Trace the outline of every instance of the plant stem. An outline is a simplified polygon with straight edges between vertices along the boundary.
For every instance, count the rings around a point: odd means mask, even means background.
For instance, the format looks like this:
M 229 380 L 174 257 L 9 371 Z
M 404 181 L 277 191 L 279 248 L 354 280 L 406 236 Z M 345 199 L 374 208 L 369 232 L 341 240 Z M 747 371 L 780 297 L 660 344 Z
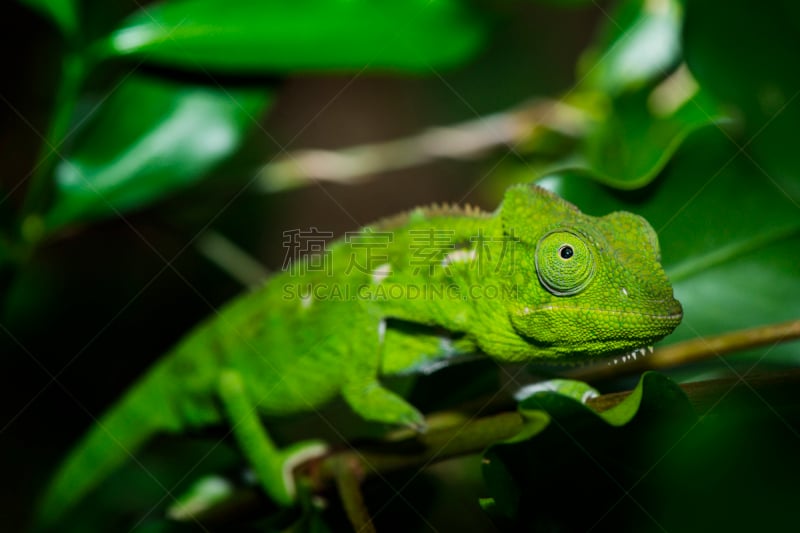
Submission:
M 726 396 L 734 387 L 744 382 L 744 378 L 732 377 L 679 384 L 693 406 L 698 415 L 703 415 L 716 405 L 721 397 Z M 780 405 L 785 402 L 785 398 L 795 399 L 797 387 L 800 382 L 800 369 L 747 377 L 745 387 L 759 392 L 761 397 L 777 397 L 774 405 Z M 630 395 L 632 391 L 622 391 L 599 396 L 588 400 L 586 404 L 598 412 L 602 412 L 617 405 Z
M 593 381 L 630 374 L 636 374 L 648 370 L 671 368 L 756 347 L 774 344 L 800 338 L 800 319 L 786 322 L 756 327 L 677 343 L 658 348 L 652 355 L 619 365 L 610 365 L 606 362 L 580 368 L 567 373 L 568 378 L 588 381 Z
M 518 411 L 508 411 L 478 418 L 470 418 L 462 412 L 449 411 L 428 415 L 429 431 L 423 434 L 402 430 L 391 433 L 386 440 L 335 451 L 326 456 L 313 459 L 300 467 L 299 472 L 306 477 L 312 491 L 319 494 L 338 486 L 349 519 L 361 531 L 372 531 L 372 524 L 359 487 L 361 481 L 405 469 L 422 469 L 431 464 L 460 456 L 478 454 L 491 445 L 518 435 L 527 422 Z M 659 350 L 651 357 L 621 366 L 580 369 L 580 374 L 590 377 L 606 377 L 607 373 L 638 372 L 650 368 L 664 368 L 736 351 L 800 338 L 800 320 L 726 333 L 712 337 L 677 343 Z M 680 384 L 698 414 L 702 416 L 738 387 L 752 391 L 776 406 L 794 402 L 800 406 L 795 392 L 800 384 L 800 369 L 790 371 Z M 633 391 L 625 391 L 601 395 L 585 402 L 591 409 L 602 412 L 623 402 Z M 257 489 L 243 489 L 236 499 L 243 504 L 236 507 L 237 512 L 246 513 L 257 510 L 260 500 L 253 495 Z
M 334 460 L 335 479 L 338 492 L 342 500 L 343 506 L 348 517 L 355 530 L 360 533 L 375 533 L 375 529 L 365 503 L 361 489 L 361 481 L 363 477 L 362 465 L 351 457 L 340 457 Z
M 518 412 L 514 411 L 469 420 L 398 441 L 382 442 L 375 446 L 366 446 L 357 450 L 347 449 L 313 461 L 307 466 L 313 489 L 320 492 L 330 485 L 335 478 L 338 461 L 345 461 L 359 467 L 363 472 L 365 478 L 411 467 L 424 467 L 431 463 L 454 457 L 480 452 L 490 444 L 513 437 L 523 428 L 524 419 Z
M 269 274 L 266 268 L 258 261 L 237 245 L 220 233 L 210 230 L 205 233 L 196 241 L 195 246 L 201 254 L 245 287 L 257 287 L 264 283 Z
M 341 451 L 364 466 L 365 477 L 403 468 L 424 466 L 432 462 L 467 454 L 477 453 L 495 442 L 510 438 L 518 433 L 523 426 L 523 418 L 517 412 L 506 412 L 444 427 L 399 443 L 387 443 L 378 450 Z M 584 379 L 599 379 L 623 373 L 639 373 L 645 370 L 667 368 L 747 349 L 800 338 L 800 319 L 787 322 L 757 327 L 674 344 L 660 349 L 651 356 L 625 365 L 585 367 L 571 373 L 569 377 Z M 740 381 L 736 378 L 689 383 L 680 385 L 700 412 Z M 747 379 L 749 386 L 763 389 L 773 389 L 788 383 L 795 387 L 800 381 L 800 370 Z M 594 410 L 603 411 L 623 401 L 631 391 L 602 395 L 587 402 Z M 322 475 L 313 480 L 318 490 L 330 483 L 328 476 Z M 415 451 L 408 452 L 411 441 L 416 445 Z M 317 468 L 310 471 L 321 472 L 325 470 Z
M 491 445 L 517 435 L 524 425 L 524 419 L 518 412 L 512 411 L 479 418 L 464 423 L 441 429 L 398 442 L 386 442 L 372 448 L 347 449 L 312 461 L 307 467 L 315 491 L 323 491 L 335 482 L 336 462 L 344 460 L 361 468 L 365 479 L 408 468 L 420 469 L 433 463 L 459 456 L 479 453 Z M 699 414 L 703 414 L 741 381 L 737 378 L 727 378 L 680 385 Z M 747 378 L 747 386 L 766 396 L 773 396 L 795 389 L 800 383 L 800 369 L 786 372 Z M 602 395 L 587 401 L 587 405 L 599 413 L 622 402 L 633 391 L 625 391 Z M 796 398 L 796 394 L 782 394 L 782 398 Z
M 68 129 L 72 119 L 80 89 L 84 81 L 85 69 L 84 59 L 79 53 L 69 52 L 64 57 L 62 63 L 62 75 L 54 106 L 54 116 L 47 130 L 36 164 L 36 168 L 31 177 L 22 209 L 22 223 L 23 229 L 31 226 L 29 218 L 38 216 L 45 208 L 51 190 L 54 168 L 60 157 L 61 146 L 68 134 Z M 36 240 L 40 235 L 23 235 L 27 241 Z

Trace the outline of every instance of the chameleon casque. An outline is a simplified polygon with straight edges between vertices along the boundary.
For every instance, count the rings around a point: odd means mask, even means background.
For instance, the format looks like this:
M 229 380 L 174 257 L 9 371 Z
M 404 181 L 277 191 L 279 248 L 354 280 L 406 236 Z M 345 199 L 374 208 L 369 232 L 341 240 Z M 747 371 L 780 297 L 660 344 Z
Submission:
M 556 195 L 532 184 L 508 188 L 500 207 L 493 214 L 470 208 L 443 207 L 421 208 L 361 229 L 354 238 L 338 240 L 328 247 L 326 268 L 305 268 L 300 275 L 284 272 L 269 278 L 261 288 L 235 299 L 178 343 L 94 425 L 65 460 L 42 499 L 40 523 L 52 525 L 158 432 L 174 433 L 215 424 L 228 424 L 269 497 L 281 505 L 290 505 L 295 495 L 291 467 L 324 449 L 320 442 L 301 442 L 280 450 L 269 437 L 258 415 L 282 415 L 313 409 L 338 395 L 364 420 L 425 429 L 424 415 L 398 395 L 382 386 L 380 376 L 414 372 L 464 354 L 479 352 L 500 361 L 579 362 L 636 353 L 673 331 L 682 319 L 682 309 L 661 266 L 657 234 L 642 217 L 623 211 L 600 217 L 589 216 Z M 357 241 L 388 235 L 379 248 Z M 434 239 L 447 243 L 437 248 Z M 296 266 L 311 266 L 302 260 Z

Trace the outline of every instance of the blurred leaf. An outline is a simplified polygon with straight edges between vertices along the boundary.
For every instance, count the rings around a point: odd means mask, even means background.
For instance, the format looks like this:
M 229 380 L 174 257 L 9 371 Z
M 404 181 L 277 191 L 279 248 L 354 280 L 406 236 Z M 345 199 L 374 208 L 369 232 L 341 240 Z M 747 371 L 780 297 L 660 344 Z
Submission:
M 687 69 L 679 66 L 681 59 L 680 39 L 682 6 L 681 0 L 623 0 L 603 21 L 603 28 L 595 44 L 584 53 L 578 71 L 579 89 L 567 95 L 570 104 L 584 111 L 591 119 L 587 133 L 582 137 L 573 153 L 545 168 L 547 172 L 565 171 L 582 172 L 594 179 L 619 189 L 638 189 L 650 183 L 664 167 L 688 135 L 699 128 L 723 121 L 725 117 L 713 99 L 700 89 Z
M 24 268 L 16 269 L 13 274 L 0 269 L 0 316 L 0 321 L 3 325 L 16 331 L 24 331 L 25 326 L 34 328 L 38 320 L 49 318 L 47 311 L 58 305 L 53 300 L 52 295 L 58 293 L 57 286 L 52 272 L 45 267 L 30 261 Z
M 795 1 L 781 0 L 754 10 L 752 3 L 741 0 L 734 0 L 729 2 L 689 2 L 687 7 L 684 43 L 688 65 L 702 86 L 723 102 L 737 108 L 743 116 L 747 136 L 736 140 L 741 145 L 749 145 L 747 151 L 753 154 L 761 167 L 758 173 L 766 176 L 794 196 L 800 194 L 800 160 L 797 156 L 799 146 L 796 134 L 797 125 L 800 121 L 800 71 L 792 65 L 797 63 L 796 52 L 800 47 L 800 7 Z
M 174 84 L 144 77 L 130 76 L 108 98 L 83 127 L 65 161 L 61 161 L 56 169 L 56 197 L 50 211 L 45 214 L 46 231 L 52 231 L 70 223 L 103 217 L 141 207 L 203 178 L 213 166 L 234 152 L 238 147 L 246 130 L 250 128 L 270 100 L 262 89 L 222 89 Z
M 563 96 L 567 104 L 581 112 L 584 130 L 572 147 L 562 142 L 563 150 L 548 157 L 542 150 L 542 137 L 535 138 L 538 143 L 529 144 L 535 156 L 529 163 L 535 166 L 539 175 L 560 172 L 580 173 L 614 188 L 629 190 L 641 188 L 653 181 L 669 162 L 680 146 L 691 133 L 709 125 L 725 123 L 730 120 L 715 100 L 699 86 L 681 60 L 680 40 L 682 0 L 622 0 L 613 12 L 606 14 L 599 37 L 583 55 L 578 73 L 578 85 Z
M 716 128 L 708 128 L 691 136 L 658 181 L 647 189 L 624 195 L 570 173 L 544 179 L 546 185 L 591 214 L 602 215 L 615 210 L 630 210 L 647 218 L 659 233 L 664 267 L 674 283 L 676 296 L 684 305 L 684 322 L 667 340 L 674 341 L 797 318 L 800 314 L 800 216 L 797 203 L 800 198 L 787 196 L 783 190 L 761 174 L 756 166 L 732 144 L 725 134 Z M 780 345 L 769 351 L 769 361 L 798 361 L 798 352 L 789 345 Z
M 634 526 L 650 526 L 646 518 L 631 510 L 632 504 L 625 497 L 625 491 L 641 479 L 655 462 L 675 444 L 696 419 L 683 391 L 667 377 L 651 372 L 643 375 L 635 391 L 616 407 L 599 414 L 575 399 L 552 392 L 537 393 L 520 403 L 520 410 L 538 410 L 546 412 L 551 421 L 547 428 L 531 439 L 519 443 L 494 445 L 485 453 L 483 469 L 489 495 L 495 500 L 491 510 L 506 521 L 531 531 L 557 531 L 588 530 L 600 520 L 607 519 L 617 527 L 603 527 L 609 530 L 637 530 Z
M 787 382 L 783 391 L 775 392 L 772 387 L 754 389 L 744 385 L 729 389 L 729 393 L 719 399 L 691 430 L 675 436 L 681 438 L 654 468 L 644 483 L 654 488 L 650 497 L 638 501 L 655 516 L 661 527 L 658 531 L 789 531 L 795 529 L 800 515 L 796 505 L 797 481 L 800 476 L 800 456 L 797 452 L 800 419 L 798 409 L 797 383 Z
M 191 521 L 187 523 L 167 518 L 168 507 L 175 502 L 174 497 L 164 498 L 163 486 L 168 485 L 175 496 L 190 491 L 196 480 L 205 478 L 219 472 L 239 472 L 241 458 L 234 448 L 221 443 L 215 438 L 190 437 L 173 435 L 168 438 L 156 439 L 142 450 L 138 457 L 146 468 L 134 463 L 126 464 L 113 476 L 104 482 L 101 490 L 97 490 L 92 497 L 81 501 L 76 509 L 58 527 L 58 532 L 73 533 L 96 531 L 129 531 L 135 523 L 135 530 L 158 532 L 197 532 L 199 523 Z
M 71 0 L 18 0 L 22 3 L 25 4 L 49 18 L 57 25 L 64 35 L 71 36 L 77 31 L 77 23 L 76 4 Z
M 595 4 L 595 0 L 535 0 L 535 3 L 563 7 L 568 8 L 577 7 L 581 7 Z
M 684 38 L 687 61 L 696 78 L 716 96 L 724 102 L 738 106 L 745 113 L 750 131 L 756 131 L 789 99 L 800 89 L 800 72 L 787 66 L 795 63 L 795 53 L 800 45 L 800 14 L 794 2 L 779 0 L 770 4 L 769 8 L 753 9 L 752 3 L 744 0 L 732 0 L 724 2 L 688 2 Z
M 483 506 L 503 530 L 550 531 L 730 531 L 791 530 L 797 523 L 796 481 L 800 471 L 800 460 L 796 452 L 800 413 L 795 384 L 789 380 L 753 388 L 732 383 L 731 388 L 713 394 L 699 418 L 681 389 L 661 374 L 651 372 L 644 374 L 635 390 L 620 405 L 599 414 L 573 399 L 551 393 L 540 393 L 520 404 L 520 409 L 541 409 L 552 419 L 548 428 L 528 441 L 492 446 L 484 456 L 484 472 L 491 503 Z
M 246 0 L 235 2 L 224 0 L 179 0 L 159 3 L 142 9 L 130 18 L 103 43 L 104 53 L 113 56 L 133 56 L 148 62 L 182 69 L 263 73 L 332 70 L 391 69 L 426 73 L 433 67 L 446 67 L 463 62 L 477 50 L 484 32 L 482 21 L 470 13 L 463 2 L 456 0 L 397 0 L 378 2 L 367 0 L 298 0 L 291 2 L 272 0 Z
M 714 106 L 703 93 L 697 94 L 691 80 L 675 82 L 683 87 L 675 91 L 685 91 L 681 97 L 672 92 L 672 97 L 680 100 L 665 103 L 658 99 L 667 97 L 661 96 L 662 86 L 658 86 L 651 91 L 641 91 L 621 95 L 612 101 L 607 101 L 604 97 L 597 95 L 599 102 L 593 104 L 601 110 L 596 113 L 588 132 L 580 142 L 574 155 L 554 164 L 550 171 L 565 169 L 584 172 L 596 180 L 620 189 L 634 189 L 642 187 L 651 182 L 665 166 L 682 143 L 691 132 L 723 120 L 721 113 L 707 111 Z
M 622 0 L 615 9 L 606 15 L 599 39 L 584 55 L 579 62 L 578 75 L 582 86 L 602 91 L 611 95 L 617 95 L 625 91 L 639 89 L 670 73 L 680 61 L 680 41 L 682 2 L 678 0 Z
M 167 515 L 171 518 L 177 520 L 191 520 L 194 516 L 198 516 L 214 506 L 226 501 L 233 496 L 235 487 L 228 479 L 219 475 L 211 475 L 199 479 L 184 493 L 179 496 L 168 508 Z

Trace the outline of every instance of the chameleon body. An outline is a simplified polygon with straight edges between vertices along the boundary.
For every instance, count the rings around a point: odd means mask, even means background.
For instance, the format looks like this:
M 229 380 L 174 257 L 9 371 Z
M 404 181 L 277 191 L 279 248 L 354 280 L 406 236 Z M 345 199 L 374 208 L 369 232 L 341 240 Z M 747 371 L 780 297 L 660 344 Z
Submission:
M 669 334 L 680 322 L 683 311 L 661 266 L 656 233 L 643 218 L 625 211 L 592 218 L 555 195 L 534 185 L 511 186 L 495 213 L 451 207 L 420 208 L 373 225 L 328 246 L 324 268 L 316 268 L 307 260 L 296 264 L 303 272 L 284 272 L 268 279 L 263 287 L 236 299 L 184 338 L 107 412 L 67 457 L 44 497 L 40 515 L 43 523 L 52 524 L 155 434 L 228 423 L 267 494 L 279 504 L 291 504 L 294 494 L 291 465 L 322 450 L 320 443 L 304 442 L 282 449 L 274 446 L 258 416 L 312 410 L 338 395 L 365 420 L 425 429 L 424 417 L 417 409 L 381 385 L 380 376 L 424 370 L 462 354 L 480 352 L 501 361 L 580 362 L 636 352 Z

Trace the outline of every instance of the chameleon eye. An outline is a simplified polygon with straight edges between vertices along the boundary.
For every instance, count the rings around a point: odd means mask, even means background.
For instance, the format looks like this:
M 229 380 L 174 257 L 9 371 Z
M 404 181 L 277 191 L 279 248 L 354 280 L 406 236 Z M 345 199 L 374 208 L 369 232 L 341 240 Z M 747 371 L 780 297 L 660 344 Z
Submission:
M 549 233 L 540 239 L 537 245 L 535 255 L 535 263 L 538 278 L 543 287 L 553 294 L 559 296 L 568 296 L 576 294 L 583 290 L 590 282 L 595 272 L 596 261 L 589 245 L 583 237 L 571 231 L 557 230 Z

